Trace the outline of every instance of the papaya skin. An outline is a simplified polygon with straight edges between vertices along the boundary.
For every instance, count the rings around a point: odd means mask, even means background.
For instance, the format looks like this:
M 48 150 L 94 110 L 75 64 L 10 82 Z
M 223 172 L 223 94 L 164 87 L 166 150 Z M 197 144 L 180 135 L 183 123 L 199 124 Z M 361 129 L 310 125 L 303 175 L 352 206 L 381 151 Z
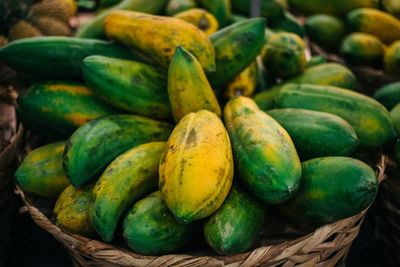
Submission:
M 393 108 L 390 112 L 391 117 L 395 128 L 399 136 L 400 134 L 400 103 L 397 104 L 397 105 L 393 107 Z
M 196 26 L 198 28 L 207 34 L 208 36 L 212 34 L 218 30 L 219 26 L 217 19 L 210 13 L 205 10 L 196 8 L 197 9 L 190 9 L 186 11 L 178 13 L 173 17 L 181 19 Z
M 230 22 L 232 13 L 231 10 L 231 1 L 229 0 L 197 0 L 198 4 L 202 7 L 207 10 L 215 16 L 219 23 L 219 25 L 224 26 L 228 24 Z
M 235 77 L 233 81 L 232 81 L 226 86 L 225 93 L 225 98 L 229 99 L 235 96 L 240 95 L 251 97 L 253 94 L 256 88 L 257 84 L 257 62 L 253 62 L 248 67 Z
M 385 85 L 378 90 L 374 93 L 374 98 L 382 104 L 389 110 L 390 110 L 398 103 L 400 103 L 400 82 L 396 82 Z
M 384 58 L 384 65 L 385 69 L 388 73 L 396 75 L 400 74 L 400 41 L 397 41 L 390 45 L 386 51 Z

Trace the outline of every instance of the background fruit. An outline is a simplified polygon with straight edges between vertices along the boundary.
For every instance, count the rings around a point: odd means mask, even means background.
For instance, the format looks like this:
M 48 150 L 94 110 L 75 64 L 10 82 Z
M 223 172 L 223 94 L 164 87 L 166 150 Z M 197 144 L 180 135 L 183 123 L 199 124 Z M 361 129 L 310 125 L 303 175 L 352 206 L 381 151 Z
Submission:
M 218 30 L 219 26 L 217 19 L 210 13 L 202 9 L 189 9 L 189 10 L 176 14 L 174 17 L 181 19 L 190 23 L 194 25 L 204 32 L 208 35 L 212 34 Z
M 194 0 L 170 0 L 166 6 L 165 13 L 169 16 L 173 16 L 181 12 L 197 7 L 196 1 Z
M 312 14 L 317 13 L 321 13 L 337 15 L 344 15 L 350 11 L 357 8 L 364 7 L 374 8 L 377 7 L 377 1 L 373 0 L 354 0 L 350 1 L 346 0 L 329 1 L 321 0 L 306 0 L 308 1 L 300 0 L 289 0 L 290 6 L 299 10 L 306 13 Z
M 398 103 L 400 103 L 400 82 L 396 82 L 385 85 L 378 90 L 374 93 L 374 98 L 386 107 L 386 109 L 390 110 Z
M 394 74 L 400 74 L 400 41 L 397 41 L 392 44 L 386 51 L 384 59 L 385 70 L 389 73 Z

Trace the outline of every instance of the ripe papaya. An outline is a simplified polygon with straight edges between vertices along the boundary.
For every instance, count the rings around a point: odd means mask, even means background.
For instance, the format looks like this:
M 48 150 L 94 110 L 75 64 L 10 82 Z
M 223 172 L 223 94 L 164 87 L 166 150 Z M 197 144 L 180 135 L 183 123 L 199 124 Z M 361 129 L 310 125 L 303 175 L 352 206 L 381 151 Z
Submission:
M 260 15 L 265 18 L 269 20 L 270 19 L 278 19 L 282 17 L 284 13 L 285 7 L 281 4 L 279 0 L 262 0 L 261 2 Z M 245 15 L 246 16 L 250 16 L 251 0 L 231 0 L 232 6 L 233 11 L 239 14 Z
M 206 220 L 203 227 L 204 236 L 209 246 L 218 253 L 224 255 L 231 255 L 245 252 L 251 248 L 263 224 L 264 220 L 265 207 L 248 193 L 234 185 L 220 209 Z
M 394 126 L 398 134 L 400 135 L 400 103 L 398 103 L 390 112 L 393 123 Z
M 90 180 L 97 178 L 110 162 L 122 153 L 133 147 L 144 143 L 167 140 L 170 135 L 172 129 L 172 125 L 165 123 L 156 121 L 143 117 L 132 115 L 114 115 L 91 121 L 79 128 L 69 139 L 65 148 L 63 159 L 63 165 L 68 178 L 74 186 L 80 187 Z
M 303 172 L 301 185 L 298 192 L 293 198 L 277 207 L 283 213 L 289 218 L 296 221 L 328 223 L 349 217 L 357 214 L 369 206 L 375 198 L 378 188 L 378 181 L 373 169 L 366 164 L 359 160 L 347 157 L 324 157 L 310 160 L 303 163 L 302 168 Z
M 227 25 L 230 22 L 231 18 L 231 0 L 197 0 L 198 4 L 202 7 L 207 10 L 215 16 L 219 23 L 222 27 Z
M 145 63 L 118 59 L 101 56 L 91 56 L 84 59 L 82 66 L 83 74 L 86 82 L 96 95 L 109 104 L 114 107 L 128 112 L 156 119 L 165 120 L 172 118 L 171 113 L 167 90 L 167 80 L 166 75 L 162 73 L 157 69 Z
M 202 110 L 195 113 L 190 113 L 183 117 L 177 125 L 167 143 L 167 147 L 161 158 L 159 171 L 160 175 L 159 186 L 163 200 L 174 215 L 176 219 L 179 223 L 187 223 L 207 217 L 216 211 L 222 204 L 228 193 L 232 183 L 233 175 L 233 159 L 229 137 L 220 119 L 213 113 L 206 110 Z
M 128 207 L 140 199 L 158 189 L 158 172 L 161 155 L 165 147 L 165 142 L 155 142 L 140 145 L 131 149 L 117 157 L 106 169 L 100 177 L 93 189 L 90 207 L 90 215 L 92 224 L 104 241 L 108 242 L 112 240 L 119 220 Z
M 397 75 L 400 74 L 400 41 L 397 41 L 387 48 L 384 58 L 384 65 L 385 69 L 388 73 Z
M 256 88 L 258 79 L 258 74 L 257 63 L 256 61 L 251 64 L 239 74 L 226 86 L 224 95 L 228 99 L 233 97 L 239 95 L 250 97 L 252 96 Z
M 382 104 L 389 110 L 391 110 L 396 104 L 400 103 L 400 82 L 395 82 L 386 85 L 381 88 L 375 92 L 374 97 L 374 98 Z
M 33 193 L 39 196 L 46 197 L 58 197 L 61 192 L 70 184 L 64 172 L 62 164 L 62 157 L 65 145 L 65 142 L 57 142 L 40 147 L 30 152 L 16 171 L 15 178 L 16 183 L 26 192 Z
M 164 68 L 168 68 L 174 54 L 176 47 L 181 46 L 193 54 L 200 62 L 206 72 L 211 72 L 215 71 L 215 57 L 214 50 L 210 41 L 205 33 L 193 25 L 185 21 L 175 18 L 169 17 L 155 16 L 137 12 L 117 10 L 109 13 L 105 19 L 104 28 L 106 35 L 108 38 L 122 43 L 127 46 L 133 47 Z
M 101 101 L 96 98 L 92 91 L 81 83 L 54 81 L 56 82 L 48 82 L 38 83 L 34 85 L 24 94 L 20 95 L 17 101 L 18 105 L 18 112 L 23 122 L 33 117 L 35 121 L 39 121 L 41 126 L 55 132 L 64 137 L 68 137 L 80 126 L 94 119 L 109 115 L 116 114 L 116 111 L 111 108 Z
M 348 122 L 337 116 L 329 113 L 300 109 L 286 109 L 277 109 L 266 112 L 283 126 L 289 134 L 293 141 L 301 159 L 308 159 L 326 156 L 347 156 L 351 154 L 358 145 L 359 141 L 353 128 Z
M 340 15 L 344 15 L 354 9 L 363 7 L 374 8 L 378 7 L 377 1 L 373 0 L 351 0 L 353 1 L 345 0 L 328 1 L 322 0 L 306 0 L 308 1 L 300 0 L 288 0 L 291 7 L 303 12 L 310 14 L 319 13 L 325 14 Z
M 175 120 L 177 122 L 190 112 L 196 112 L 203 109 L 213 112 L 220 117 L 221 115 L 221 110 L 219 104 L 215 95 L 200 64 L 195 57 L 183 48 L 178 46 L 169 68 L 168 79 L 168 92 L 172 113 Z
M 127 214 L 123 224 L 123 235 L 129 247 L 136 252 L 145 255 L 161 255 L 170 253 L 182 247 L 186 244 L 193 238 L 196 228 L 196 223 L 180 224 L 176 221 L 173 215 L 168 209 L 163 200 L 159 191 L 156 191 L 145 198 L 135 203 Z
M 217 19 L 210 13 L 203 9 L 195 8 L 197 9 L 192 9 L 176 14 L 174 17 L 181 19 L 196 26 L 198 28 L 204 32 L 208 35 L 212 34 L 218 30 L 219 26 Z
M 166 15 L 169 16 L 173 16 L 181 12 L 187 11 L 188 10 L 193 9 L 197 7 L 196 1 L 194 0 L 169 0 L 167 4 L 165 10 Z
M 293 196 L 296 192 L 300 183 L 301 172 L 300 161 L 294 145 L 289 135 L 283 127 L 271 117 L 259 109 L 254 101 L 249 98 L 240 96 L 230 100 L 224 108 L 224 119 L 232 144 L 238 177 L 253 195 L 267 203 L 276 204 L 284 201 Z
M 376 148 L 395 138 L 395 131 L 389 113 L 384 106 L 372 98 L 359 93 L 348 90 L 330 86 L 324 86 L 304 84 L 286 84 L 280 91 L 276 99 L 276 106 L 279 108 L 300 108 L 331 113 L 341 117 L 351 124 L 359 139 L 361 146 L 366 149 Z

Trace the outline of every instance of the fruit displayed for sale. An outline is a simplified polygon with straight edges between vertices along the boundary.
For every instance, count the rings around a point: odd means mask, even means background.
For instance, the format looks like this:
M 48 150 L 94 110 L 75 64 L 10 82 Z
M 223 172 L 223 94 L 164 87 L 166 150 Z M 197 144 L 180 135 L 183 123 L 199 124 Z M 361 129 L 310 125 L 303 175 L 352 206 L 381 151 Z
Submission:
M 237 176 L 253 195 L 267 203 L 275 204 L 283 202 L 293 196 L 296 192 L 300 183 L 301 172 L 300 161 L 293 143 L 290 137 L 284 128 L 271 117 L 259 109 L 253 99 L 240 96 L 230 100 L 224 108 L 224 119 L 232 144 L 235 160 L 235 167 L 237 170 Z
M 159 186 L 162 198 L 179 223 L 187 223 L 207 217 L 214 213 L 221 206 L 229 191 L 232 183 L 233 175 L 233 159 L 230 141 L 227 133 L 221 120 L 214 113 L 204 110 L 194 113 L 190 113 L 181 119 L 173 131 L 167 143 L 167 147 L 161 158 L 159 171 L 160 175 Z
M 61 194 L 58 198 L 53 211 L 52 218 L 53 222 L 58 226 L 65 230 L 76 234 L 89 236 L 93 236 L 95 232 L 90 220 L 89 211 L 90 200 L 93 186 L 89 185 L 83 188 L 77 188 L 70 184 Z
M 285 7 L 279 2 L 281 1 L 273 0 L 262 0 L 261 3 L 260 15 L 268 19 L 274 19 L 281 18 L 283 15 Z M 232 6 L 233 11 L 239 14 L 246 15 L 244 16 L 249 16 L 250 12 L 251 4 L 251 0 L 231 0 Z
M 123 224 L 123 235 L 129 247 L 136 252 L 146 255 L 157 255 L 166 254 L 172 252 L 188 243 L 193 238 L 196 228 L 196 223 L 186 224 L 181 224 L 176 221 L 173 215 L 165 204 L 159 191 L 157 191 L 134 204 L 133 206 L 127 214 Z
M 172 129 L 172 125 L 142 117 L 133 115 L 114 115 L 92 121 L 79 128 L 68 140 L 64 153 L 63 165 L 68 178 L 74 186 L 80 187 L 89 181 L 96 179 L 112 160 L 122 153 L 138 145 L 150 142 L 161 141 L 166 141 L 170 135 Z
M 394 15 L 399 16 L 400 14 L 400 1 L 398 0 L 382 0 L 382 4 L 384 9 L 385 10 L 390 13 Z
M 400 74 L 400 40 L 395 42 L 390 46 L 388 48 L 386 51 L 384 58 L 384 65 L 385 69 L 388 73 L 395 74 L 395 75 Z
M 171 111 L 168 99 L 167 86 L 167 79 L 166 75 L 153 66 L 139 62 L 112 58 L 101 56 L 91 56 L 84 59 L 82 65 L 83 76 L 86 82 L 93 92 L 104 101 L 116 108 L 131 113 L 161 120 L 166 120 L 171 118 Z
M 206 34 L 193 25 L 177 18 L 155 16 L 137 12 L 117 10 L 118 11 L 111 11 L 107 16 L 104 23 L 104 27 L 105 33 L 108 38 L 122 43 L 127 46 L 132 47 L 147 56 L 162 67 L 167 68 L 172 59 L 176 47 L 181 46 L 194 55 L 199 61 L 206 72 L 211 72 L 215 71 L 215 57 L 213 47 Z
M 390 112 L 393 123 L 394 126 L 398 134 L 400 135 L 400 103 L 398 103 Z
M 22 95 L 17 99 L 19 116 L 29 124 L 35 122 L 42 127 L 67 138 L 79 127 L 92 120 L 109 115 L 116 114 L 116 111 L 111 108 L 97 98 L 90 89 L 83 84 L 73 82 L 51 81 L 34 84 L 26 93 Z M 35 131 L 36 127 L 31 130 Z
M 219 26 L 217 19 L 210 13 L 205 10 L 196 8 L 197 9 L 190 9 L 186 11 L 178 13 L 174 17 L 181 19 L 196 26 L 198 28 L 204 32 L 208 35 L 212 34 L 218 30 Z
M 246 252 L 253 244 L 264 222 L 264 216 L 265 210 L 264 206 L 249 194 L 235 186 L 233 186 L 229 194 L 220 209 L 215 213 L 211 217 L 207 218 L 203 228 L 204 236 L 209 246 L 213 248 L 217 253 L 224 255 L 231 255 Z
M 140 145 L 131 149 L 117 157 L 105 170 L 95 185 L 93 189 L 90 207 L 90 215 L 92 224 L 104 241 L 112 241 L 115 229 L 119 220 L 128 207 L 138 200 L 158 189 L 158 172 L 161 155 L 165 147 L 165 142 L 154 142 Z
M 82 77 L 81 63 L 83 59 L 91 55 L 101 55 L 105 56 L 129 59 L 134 59 L 138 57 L 129 51 L 112 43 L 93 39 L 84 39 L 68 37 L 39 37 L 24 39 L 12 42 L 0 49 L 0 60 L 15 70 L 21 72 L 49 79 L 76 79 Z
M 341 117 L 351 124 L 359 139 L 361 146 L 365 148 L 376 148 L 395 138 L 395 131 L 389 113 L 384 106 L 372 98 L 359 93 L 348 90 L 330 86 L 324 86 L 304 84 L 289 84 L 281 88 L 276 100 L 276 106 L 279 108 L 298 108 L 331 113 Z
M 390 110 L 398 103 L 400 103 L 400 82 L 395 82 L 386 85 L 381 88 L 375 92 L 374 97 L 374 98 L 386 107 L 386 109 Z
M 69 185 L 69 181 L 66 176 L 62 164 L 62 156 L 65 144 L 65 142 L 57 142 L 59 143 L 54 143 L 43 146 L 31 151 L 21 164 L 15 174 L 15 181 L 24 191 L 44 197 L 58 197 L 63 190 Z
M 165 11 L 166 15 L 171 16 L 173 16 L 181 12 L 183 12 L 187 10 L 193 9 L 197 7 L 196 1 L 194 0 L 171 0 L 167 3 Z
M 238 95 L 242 95 L 244 96 L 251 97 L 253 94 L 256 88 L 257 84 L 257 62 L 254 62 L 250 64 L 250 65 L 234 78 L 234 80 L 229 83 L 226 87 L 224 95 L 228 99 Z
M 350 1 L 346 0 L 329 1 L 319 0 L 306 0 L 308 1 L 300 0 L 288 0 L 290 6 L 303 12 L 310 14 L 318 13 L 322 13 L 336 15 L 344 15 L 353 9 L 365 7 L 368 8 L 378 8 L 378 3 L 374 0 L 354 0 Z
M 278 210 L 282 212 L 288 217 L 296 221 L 319 222 L 327 223 L 332 222 L 357 214 L 369 206 L 375 198 L 378 188 L 378 181 L 373 169 L 366 164 L 356 159 L 345 157 L 324 157 L 314 159 L 307 161 L 302 164 L 302 181 L 298 193 L 290 200 L 278 206 Z
M 270 22 L 269 20 L 267 26 L 273 30 L 277 32 L 285 32 L 297 34 L 299 37 L 303 38 L 304 36 L 304 29 L 303 27 L 297 19 L 290 13 L 286 11 L 285 11 L 282 17 L 280 17 L 277 19 L 272 19 Z
M 201 110 L 207 110 L 215 113 L 219 118 L 221 115 L 221 109 L 214 93 L 207 80 L 207 78 L 200 64 L 195 57 L 183 48 L 178 46 L 169 68 L 168 79 L 168 91 L 169 99 L 173 116 L 176 122 L 179 122 L 183 117 L 189 113 Z
M 230 21 L 231 17 L 231 0 L 197 0 L 198 3 L 200 7 L 202 7 L 207 10 L 215 16 L 219 23 L 219 25 L 223 26 L 227 25 Z

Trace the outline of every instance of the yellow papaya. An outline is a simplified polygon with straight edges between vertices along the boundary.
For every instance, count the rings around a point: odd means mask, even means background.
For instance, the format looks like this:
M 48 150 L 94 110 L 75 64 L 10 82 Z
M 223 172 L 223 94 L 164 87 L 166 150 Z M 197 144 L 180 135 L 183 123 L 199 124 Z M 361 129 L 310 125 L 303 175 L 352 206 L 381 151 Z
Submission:
M 174 17 L 181 19 L 194 25 L 208 35 L 210 35 L 218 30 L 219 26 L 218 22 L 214 15 L 210 13 L 203 9 L 200 9 L 196 8 L 194 9 L 190 9 L 186 11 L 181 12 L 175 15 Z
M 238 75 L 226 86 L 225 93 L 225 97 L 229 99 L 235 96 L 240 95 L 250 97 L 252 96 L 256 88 L 257 82 L 257 62 L 255 61 Z
M 386 51 L 384 57 L 384 62 L 385 70 L 390 73 L 393 74 L 400 74 L 400 40 L 398 41 L 393 43 Z

